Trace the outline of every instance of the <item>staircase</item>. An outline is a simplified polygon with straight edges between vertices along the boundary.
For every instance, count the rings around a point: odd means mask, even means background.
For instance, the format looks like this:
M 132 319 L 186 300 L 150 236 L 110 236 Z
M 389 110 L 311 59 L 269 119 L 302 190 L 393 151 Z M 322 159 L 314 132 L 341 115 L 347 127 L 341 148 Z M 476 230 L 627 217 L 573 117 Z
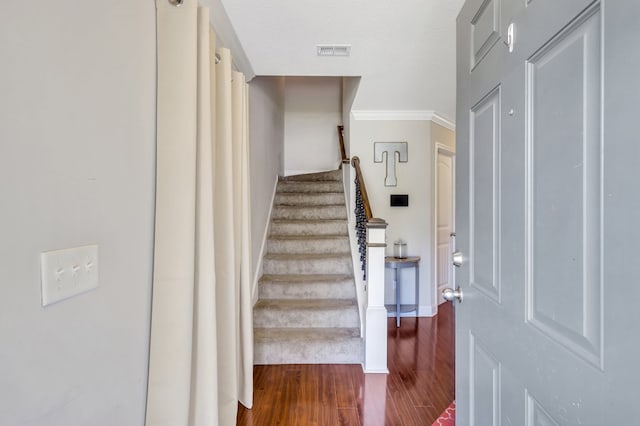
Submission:
M 299 364 L 362 363 L 363 350 L 347 226 L 347 219 L 341 170 L 332 171 L 281 178 L 278 184 L 265 256 L 263 260 L 263 275 L 259 283 L 259 299 L 254 308 L 254 364 Z

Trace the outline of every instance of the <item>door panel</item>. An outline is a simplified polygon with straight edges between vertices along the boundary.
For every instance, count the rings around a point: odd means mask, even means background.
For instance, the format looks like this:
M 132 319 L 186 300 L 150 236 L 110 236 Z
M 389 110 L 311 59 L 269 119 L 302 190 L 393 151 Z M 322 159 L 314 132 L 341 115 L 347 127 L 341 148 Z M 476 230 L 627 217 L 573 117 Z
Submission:
M 633 0 L 492 0 L 467 0 L 458 18 L 456 194 L 456 248 L 465 258 L 454 278 L 464 293 L 464 302 L 456 306 L 456 416 L 458 425 L 635 425 L 640 417 L 637 386 L 639 377 L 640 341 L 630 328 L 640 321 L 636 301 L 640 299 L 640 263 L 629 258 L 640 251 L 640 201 L 638 161 L 640 156 L 639 84 L 634 74 L 640 67 L 640 2 Z M 513 53 L 502 42 L 509 23 L 514 23 L 515 41 Z M 482 37 L 491 42 L 479 46 Z
M 484 0 L 481 4 L 470 23 L 471 31 L 471 46 L 472 60 L 471 64 L 472 68 L 479 64 L 500 38 L 500 4 L 501 0 Z
M 527 62 L 527 165 L 530 173 L 527 177 L 528 208 L 527 305 L 527 320 L 543 332 L 579 355 L 600 366 L 601 350 L 601 329 L 602 283 L 600 275 L 601 253 L 601 192 L 600 77 L 600 8 L 591 8 L 546 45 Z
M 534 397 L 527 392 L 525 392 L 526 396 L 526 426 L 560 426 L 546 411 Z
M 470 258 L 470 284 L 476 287 L 498 303 L 500 302 L 498 270 L 499 264 L 499 243 L 497 238 L 499 218 L 498 197 L 497 186 L 499 181 L 500 117 L 500 87 L 497 87 L 471 108 L 470 119 L 469 152 L 471 160 L 469 190 L 471 208 L 469 220 L 471 245 Z
M 501 368 L 500 364 L 485 346 L 471 333 L 470 336 L 470 346 L 471 350 L 470 355 L 470 410 L 472 414 L 470 424 L 473 426 L 498 426 L 500 416 Z

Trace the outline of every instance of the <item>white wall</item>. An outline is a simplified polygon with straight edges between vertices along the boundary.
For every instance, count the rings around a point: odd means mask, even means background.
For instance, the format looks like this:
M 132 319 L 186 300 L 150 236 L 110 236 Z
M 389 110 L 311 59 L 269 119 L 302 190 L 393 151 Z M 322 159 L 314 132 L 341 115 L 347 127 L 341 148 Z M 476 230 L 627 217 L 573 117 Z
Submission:
M 268 228 L 274 193 L 278 175 L 284 174 L 284 77 L 256 77 L 249 83 L 249 136 L 251 171 L 251 201 L 252 211 L 251 218 L 253 271 L 255 271 L 254 284 L 261 274 L 260 268 L 266 233 Z
M 353 102 L 357 93 L 360 82 L 360 77 L 344 77 L 342 80 L 342 112 L 342 118 L 341 122 L 344 128 L 343 131 L 346 156 L 350 159 L 351 158 L 350 135 L 350 113 Z M 345 185 L 345 197 L 347 205 L 350 205 L 351 199 L 351 191 L 348 189 L 354 185 L 351 184 L 352 178 L 351 174 L 352 170 L 352 167 L 348 165 L 344 165 L 343 182 Z M 349 208 L 349 217 L 350 221 L 356 220 L 353 217 L 353 213 Z
M 455 132 L 452 130 L 436 123 L 431 122 L 431 140 L 434 145 L 437 143 L 444 145 L 450 149 L 455 152 L 456 145 L 455 142 Z
M 151 282 L 154 201 L 155 103 L 155 2 L 73 0 L 64 2 L 3 2 L 0 6 L 0 56 L 3 62 L 0 83 L 0 304 L 0 424 L 34 426 L 143 425 L 146 391 Z M 99 289 L 43 308 L 41 304 L 39 258 L 40 252 L 94 243 L 99 246 Z
M 331 170 L 337 168 L 341 160 L 336 126 L 342 123 L 342 79 L 335 77 L 287 77 L 285 89 L 285 154 L 284 159 L 285 175 Z
M 356 120 L 351 118 L 351 155 L 360 157 L 362 170 L 371 204 L 373 216 L 387 220 L 387 255 L 393 255 L 393 242 L 400 238 L 406 240 L 409 255 L 421 257 L 420 266 L 420 316 L 430 316 L 435 313 L 436 301 L 432 300 L 431 268 L 432 234 L 431 205 L 432 160 L 431 120 Z M 408 162 L 396 164 L 397 187 L 384 187 L 386 170 L 385 163 L 373 163 L 374 142 L 404 142 L 408 142 Z M 401 276 L 402 288 L 401 298 L 403 303 L 414 303 L 414 273 L 412 269 L 404 269 Z M 393 270 L 386 270 L 385 303 L 394 303 Z M 409 194 L 409 207 L 390 207 L 390 194 Z
M 342 82 L 342 124 L 344 127 L 344 132 L 345 150 L 348 158 L 350 156 L 350 115 L 353 103 L 357 94 L 361 79 L 358 77 L 343 77 Z

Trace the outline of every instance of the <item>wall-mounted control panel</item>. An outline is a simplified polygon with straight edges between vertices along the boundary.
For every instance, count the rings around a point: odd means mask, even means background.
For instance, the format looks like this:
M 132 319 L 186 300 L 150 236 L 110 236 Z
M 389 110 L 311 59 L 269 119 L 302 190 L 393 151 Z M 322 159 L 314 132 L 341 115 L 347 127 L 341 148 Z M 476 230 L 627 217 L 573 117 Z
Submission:
M 408 194 L 391 194 L 390 197 L 390 206 L 393 207 L 408 207 L 409 203 L 409 198 Z
M 44 252 L 40 255 L 41 271 L 42 301 L 42 307 L 98 287 L 98 245 L 88 245 L 80 247 Z

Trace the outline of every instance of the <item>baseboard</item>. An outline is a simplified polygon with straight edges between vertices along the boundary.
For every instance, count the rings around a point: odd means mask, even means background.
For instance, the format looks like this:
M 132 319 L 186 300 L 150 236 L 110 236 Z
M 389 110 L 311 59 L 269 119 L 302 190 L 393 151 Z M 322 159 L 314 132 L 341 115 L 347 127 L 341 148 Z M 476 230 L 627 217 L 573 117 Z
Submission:
M 429 305 L 421 305 L 418 310 L 420 318 L 421 317 L 432 317 L 436 315 L 437 313 L 437 306 Z
M 361 364 L 363 371 L 366 374 L 389 374 L 389 370 L 388 369 L 380 370 L 369 370 L 365 369 L 364 364 Z
M 272 212 L 273 210 L 279 177 L 276 176 L 270 205 L 266 224 L 262 242 L 259 254 L 259 259 L 254 272 L 253 288 L 252 293 L 252 303 L 254 306 L 257 301 L 259 296 L 258 287 L 258 282 L 262 275 L 263 260 L 270 230 Z
M 429 305 L 420 305 L 418 308 L 418 317 L 434 317 L 437 313 L 437 307 Z M 417 313 L 413 312 L 402 312 L 400 315 L 401 318 L 408 317 L 415 317 Z M 388 312 L 386 316 L 395 318 L 395 312 Z

